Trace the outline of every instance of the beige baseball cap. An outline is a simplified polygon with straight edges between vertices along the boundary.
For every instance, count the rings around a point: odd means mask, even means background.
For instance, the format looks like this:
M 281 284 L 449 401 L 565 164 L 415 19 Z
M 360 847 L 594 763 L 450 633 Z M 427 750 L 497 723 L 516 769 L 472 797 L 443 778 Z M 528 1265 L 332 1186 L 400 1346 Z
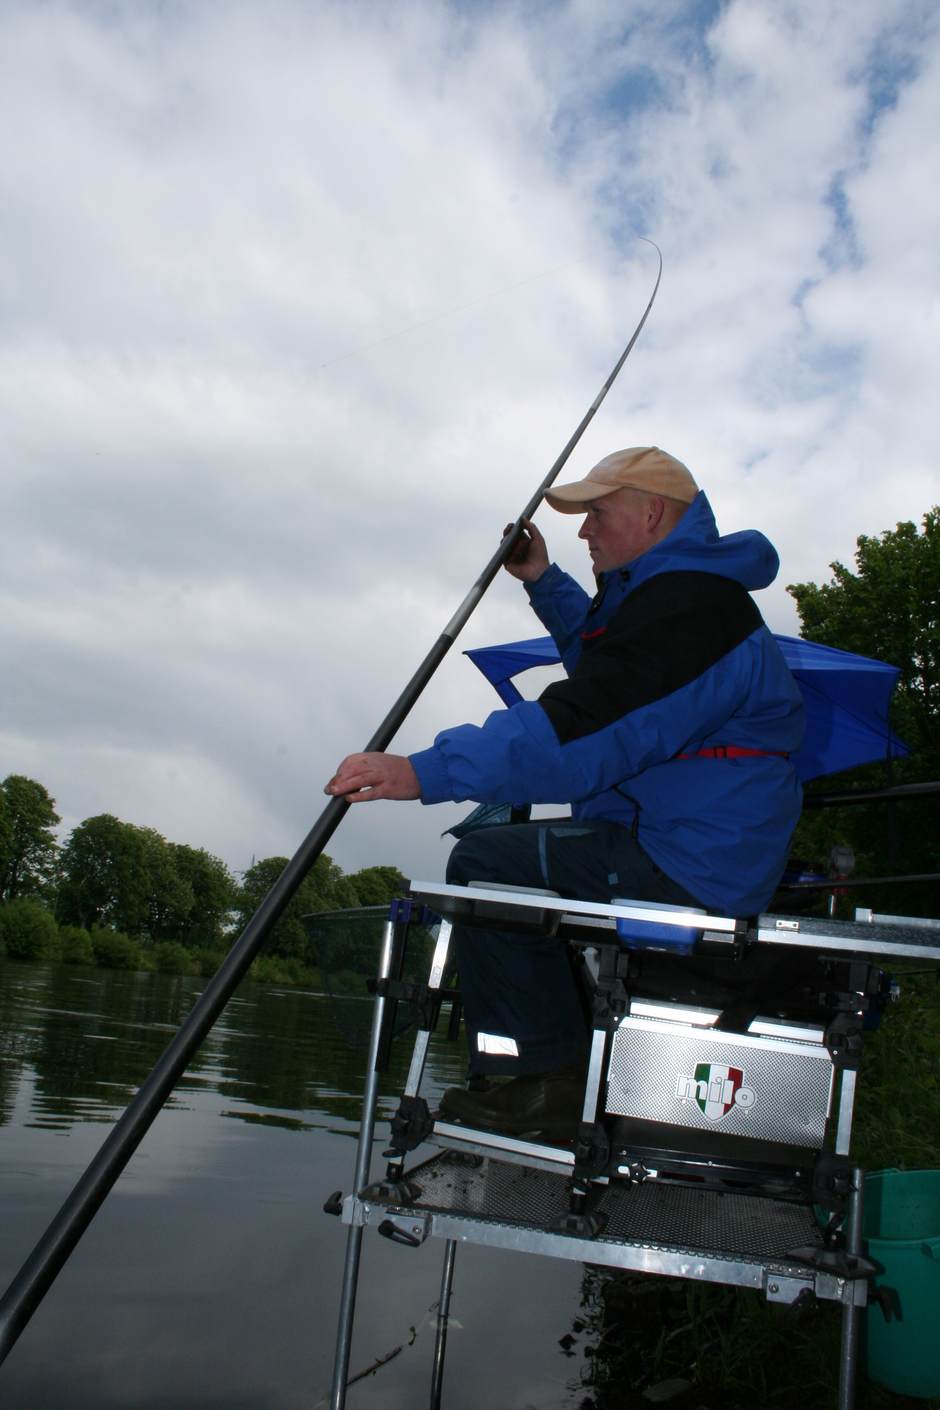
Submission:
M 584 479 L 546 491 L 545 498 L 554 509 L 564 513 L 582 513 L 591 501 L 625 487 L 646 491 L 690 505 L 698 493 L 698 487 L 687 467 L 680 461 L 657 447 L 635 447 L 610 454 L 595 465 Z

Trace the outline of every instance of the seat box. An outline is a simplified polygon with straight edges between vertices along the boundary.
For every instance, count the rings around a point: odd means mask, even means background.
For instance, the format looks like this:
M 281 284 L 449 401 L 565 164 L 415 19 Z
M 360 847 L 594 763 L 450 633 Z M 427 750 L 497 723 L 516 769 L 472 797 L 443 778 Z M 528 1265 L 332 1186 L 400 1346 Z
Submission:
M 757 1019 L 744 1034 L 716 1028 L 717 1013 L 674 1004 L 634 1002 L 614 1033 L 608 1070 L 605 1113 L 634 1119 L 812 1149 L 822 1149 L 833 1093 L 835 1070 L 818 1026 Z

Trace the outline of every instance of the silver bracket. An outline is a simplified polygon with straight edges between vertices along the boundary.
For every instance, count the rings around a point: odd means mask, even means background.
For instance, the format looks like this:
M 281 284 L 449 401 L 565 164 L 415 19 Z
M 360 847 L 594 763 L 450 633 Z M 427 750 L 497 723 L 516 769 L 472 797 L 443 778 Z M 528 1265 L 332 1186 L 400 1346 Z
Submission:
M 805 1293 L 812 1293 L 812 1280 L 792 1277 L 782 1276 L 765 1270 L 763 1274 L 762 1285 L 765 1297 L 770 1302 L 792 1305 Z
M 367 1222 L 367 1207 L 355 1194 L 350 1194 L 343 1199 L 341 1209 L 341 1223 L 355 1227 L 363 1227 Z
M 868 1280 L 863 1277 L 844 1279 L 830 1273 L 818 1273 L 815 1279 L 815 1289 L 817 1298 L 821 1300 L 834 1301 L 858 1307 L 866 1306 L 869 1299 Z

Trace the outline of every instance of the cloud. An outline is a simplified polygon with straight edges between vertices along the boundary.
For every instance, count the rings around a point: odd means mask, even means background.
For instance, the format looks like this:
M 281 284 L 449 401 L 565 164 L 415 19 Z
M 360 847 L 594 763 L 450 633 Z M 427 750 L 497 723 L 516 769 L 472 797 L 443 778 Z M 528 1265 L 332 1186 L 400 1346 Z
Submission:
M 938 194 L 923 172 L 937 126 L 939 35 L 931 6 L 878 0 L 671 6 L 579 0 L 539 8 L 438 3 L 192 6 L 24 3 L 6 4 L 0 22 L 6 120 L 0 136 L 0 272 L 1 772 L 26 772 L 46 783 L 68 823 L 108 810 L 246 866 L 251 857 L 292 852 L 321 808 L 320 787 L 339 757 L 367 740 L 591 402 L 650 295 L 656 258 L 635 236 L 651 236 L 664 251 L 664 282 L 644 338 L 571 462 L 574 476 L 616 445 L 664 443 L 694 466 L 728 531 L 753 524 L 769 530 L 781 551 L 782 578 L 760 603 L 774 628 L 796 628 L 784 582 L 824 578 L 832 558 L 851 559 L 855 538 L 922 514 L 936 498 L 937 432 L 931 416 L 937 321 Z M 446 848 L 436 835 L 465 809 L 357 807 L 329 846 L 344 868 L 391 861 L 416 874 L 439 874 Z M 400 748 L 423 747 L 438 726 L 483 716 L 497 701 L 455 650 L 400 735 Z M 535 631 L 517 589 L 504 577 L 481 604 L 459 647 Z M 575 524 L 541 513 L 560 562 L 585 576 Z

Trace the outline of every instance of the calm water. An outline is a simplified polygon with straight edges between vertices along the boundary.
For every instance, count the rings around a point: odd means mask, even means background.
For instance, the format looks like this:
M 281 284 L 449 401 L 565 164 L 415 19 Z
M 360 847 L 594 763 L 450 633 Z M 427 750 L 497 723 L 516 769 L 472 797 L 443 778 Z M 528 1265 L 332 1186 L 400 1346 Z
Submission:
M 350 1027 L 365 1029 L 368 1005 L 344 1001 L 341 1033 L 330 1001 L 315 994 L 246 985 L 236 995 L 0 1371 L 2 1410 L 215 1410 L 317 1410 L 328 1398 L 346 1228 L 320 1211 L 331 1191 L 350 1188 L 365 1053 L 350 1046 Z M 201 990 L 201 980 L 4 962 L 0 975 L 0 1287 L 16 1272 Z M 581 1403 L 579 1315 L 583 1270 L 576 1264 L 464 1247 L 458 1252 L 444 1395 L 446 1409 L 572 1410 Z M 426 1406 L 443 1245 L 433 1240 L 417 1251 L 399 1248 L 366 1231 L 352 1364 L 355 1373 L 404 1343 L 402 1354 L 349 1392 L 349 1410 Z M 440 1039 L 430 1059 L 431 1092 L 462 1079 L 460 1050 Z M 409 1042 L 403 1041 L 380 1108 L 387 1120 L 406 1071 Z

